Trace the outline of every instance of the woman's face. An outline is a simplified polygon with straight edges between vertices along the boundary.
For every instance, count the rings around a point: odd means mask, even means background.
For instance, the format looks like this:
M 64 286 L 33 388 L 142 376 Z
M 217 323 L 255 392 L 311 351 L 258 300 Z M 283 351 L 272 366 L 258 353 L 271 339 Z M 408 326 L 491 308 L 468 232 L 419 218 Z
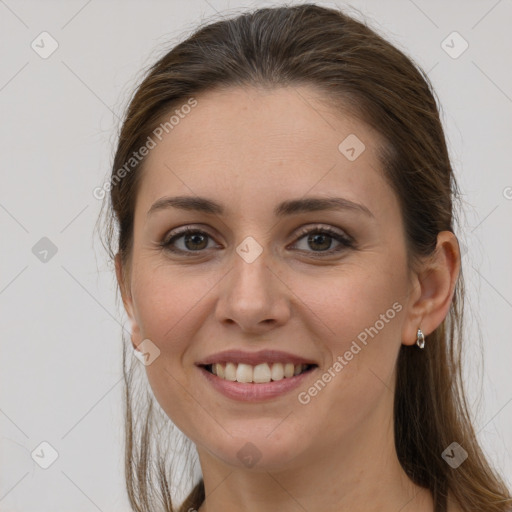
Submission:
M 124 299 L 133 324 L 133 343 L 149 353 L 145 369 L 155 397 L 172 421 L 196 444 L 201 457 L 237 466 L 281 468 L 310 463 L 313 458 L 349 450 L 358 436 L 376 439 L 391 431 L 395 365 L 401 343 L 414 343 L 417 325 L 408 314 L 408 307 L 415 296 L 408 277 L 403 223 L 396 196 L 385 180 L 377 156 L 378 134 L 360 122 L 327 108 L 309 87 L 264 90 L 235 88 L 198 95 L 196 107 L 182 109 L 179 120 L 149 152 L 138 192 L 134 220 L 134 242 Z M 230 354 L 231 370 L 239 379 L 276 377 L 271 383 L 235 383 L 212 374 L 198 364 L 211 357 L 223 364 L 227 359 L 214 354 L 233 349 L 253 354 L 265 350 L 286 352 L 283 360 L 269 353 L 249 367 L 236 365 L 244 357 Z M 279 378 L 287 367 L 271 364 L 295 357 L 317 366 L 300 376 Z M 336 199 L 338 203 L 318 204 L 310 199 Z M 272 391 L 293 381 L 293 388 L 277 393 Z M 194 229 L 192 233 L 182 234 L 184 228 Z

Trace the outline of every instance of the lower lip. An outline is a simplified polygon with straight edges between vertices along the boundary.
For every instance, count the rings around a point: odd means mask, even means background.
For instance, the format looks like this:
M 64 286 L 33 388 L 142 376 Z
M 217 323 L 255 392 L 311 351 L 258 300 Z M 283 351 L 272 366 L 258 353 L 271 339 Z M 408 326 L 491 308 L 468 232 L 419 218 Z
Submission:
M 315 367 L 299 375 L 291 377 L 286 377 L 280 380 L 267 383 L 241 383 L 234 381 L 225 380 L 211 373 L 203 367 L 198 368 L 211 385 L 218 391 L 229 398 L 242 401 L 251 402 L 256 402 L 271 399 L 284 394 L 293 390 L 300 386 L 318 367 Z

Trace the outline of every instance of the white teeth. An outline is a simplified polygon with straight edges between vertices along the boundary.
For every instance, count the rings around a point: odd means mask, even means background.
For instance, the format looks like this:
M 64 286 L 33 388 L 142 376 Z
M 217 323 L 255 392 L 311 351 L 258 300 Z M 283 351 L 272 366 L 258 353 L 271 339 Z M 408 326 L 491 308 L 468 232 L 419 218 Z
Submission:
M 282 364 L 273 364 L 272 366 L 271 373 L 271 377 L 273 381 L 277 381 L 283 379 L 284 377 L 284 368 Z
M 284 365 L 284 377 L 286 377 L 288 378 L 293 376 L 294 374 L 294 365 L 291 363 L 286 363 L 288 364 Z
M 266 383 L 271 381 L 271 371 L 269 365 L 265 362 L 254 367 L 253 372 L 253 381 L 256 383 Z
M 211 365 L 211 371 L 220 378 L 231 381 L 235 381 L 243 383 L 266 383 L 292 377 L 300 374 L 306 369 L 307 365 L 288 363 L 284 364 L 280 363 L 262 363 L 255 366 L 242 363 L 237 364 L 230 362 L 226 363 L 216 363 Z
M 225 372 L 224 367 L 220 364 L 215 364 L 211 366 L 213 367 L 211 368 L 215 368 L 215 372 L 214 373 L 221 378 L 225 378 Z
M 225 379 L 228 380 L 232 381 L 236 381 L 236 372 L 237 366 L 233 363 L 227 363 L 225 367 Z
M 248 383 L 253 381 L 253 371 L 251 366 L 246 364 L 241 363 L 237 365 L 236 374 L 236 380 L 239 382 Z

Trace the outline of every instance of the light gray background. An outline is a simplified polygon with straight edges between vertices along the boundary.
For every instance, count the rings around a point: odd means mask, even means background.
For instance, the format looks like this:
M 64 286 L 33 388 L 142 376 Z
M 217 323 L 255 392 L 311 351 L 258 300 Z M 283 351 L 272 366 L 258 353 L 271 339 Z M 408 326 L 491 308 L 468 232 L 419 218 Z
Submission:
M 143 69 L 205 19 L 256 5 L 252 2 L 216 0 L 164 1 L 32 1 L 0 0 L 0 117 L 1 165 L 0 211 L 1 255 L 0 266 L 1 362 L 0 411 L 0 510 L 7 512 L 127 511 L 122 464 L 121 326 L 126 321 L 116 304 L 113 274 L 99 243 L 93 241 L 93 228 L 101 206 L 91 192 L 104 182 L 112 157 L 119 120 Z M 467 249 L 462 260 L 470 297 L 467 376 L 479 439 L 495 465 L 512 485 L 512 387 L 511 383 L 512 245 L 512 178 L 510 152 L 512 136 L 512 89 L 510 27 L 512 20 L 511 0 L 417 1 L 352 1 L 350 13 L 365 16 L 370 24 L 412 57 L 428 72 L 441 102 L 450 150 L 467 206 L 460 235 Z M 42 469 L 30 456 L 43 440 L 51 444 L 60 456 L 48 469 Z M 45 60 L 30 47 L 42 31 L 48 31 L 60 46 Z M 456 60 L 446 53 L 441 43 L 456 30 L 470 45 Z M 42 237 L 50 238 L 58 252 L 44 263 L 31 250 Z M 342 2 L 321 2 L 325 5 L 348 5 Z M 486 356 L 481 363 L 480 338 Z M 280 2 L 261 2 L 257 5 L 274 5 Z

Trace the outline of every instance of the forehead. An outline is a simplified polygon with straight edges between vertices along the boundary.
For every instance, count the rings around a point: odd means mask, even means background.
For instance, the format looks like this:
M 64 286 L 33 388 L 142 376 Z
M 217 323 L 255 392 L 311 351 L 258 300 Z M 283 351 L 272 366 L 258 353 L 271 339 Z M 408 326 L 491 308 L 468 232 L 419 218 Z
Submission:
M 282 199 L 284 195 L 301 198 L 309 191 L 322 195 L 337 192 L 350 200 L 357 200 L 377 209 L 391 206 L 383 203 L 395 201 L 385 181 L 377 155 L 377 151 L 382 141 L 378 133 L 360 121 L 327 104 L 314 89 L 302 86 L 273 89 L 237 88 L 209 91 L 196 96 L 196 107 L 184 109 L 164 131 L 161 141 L 155 139 L 156 145 L 147 156 L 137 200 L 138 207 L 146 212 L 154 201 L 166 194 L 213 196 L 233 209 L 261 205 Z M 162 118 L 162 122 L 168 121 L 173 113 L 181 110 L 178 106 Z

